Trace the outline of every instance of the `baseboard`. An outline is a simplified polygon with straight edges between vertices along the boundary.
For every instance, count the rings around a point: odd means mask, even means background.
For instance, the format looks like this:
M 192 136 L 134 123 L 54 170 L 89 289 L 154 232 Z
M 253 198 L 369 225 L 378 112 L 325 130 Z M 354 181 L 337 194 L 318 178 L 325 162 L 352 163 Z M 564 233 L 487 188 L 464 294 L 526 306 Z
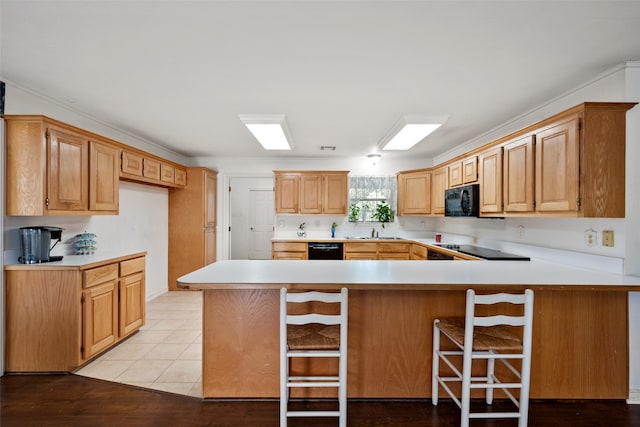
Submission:
M 640 404 L 640 389 L 630 389 L 629 394 L 629 398 L 627 399 L 627 403 L 630 404 Z

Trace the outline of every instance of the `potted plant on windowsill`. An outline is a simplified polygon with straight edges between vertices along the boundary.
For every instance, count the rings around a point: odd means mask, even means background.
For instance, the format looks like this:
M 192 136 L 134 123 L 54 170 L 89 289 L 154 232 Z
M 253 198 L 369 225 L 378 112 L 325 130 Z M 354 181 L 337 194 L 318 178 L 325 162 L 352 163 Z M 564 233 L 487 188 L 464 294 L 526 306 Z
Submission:
M 386 202 L 382 202 L 377 205 L 375 210 L 373 214 L 373 218 L 377 221 L 380 222 L 383 229 L 385 228 L 385 223 L 392 222 L 394 219 L 394 212 Z

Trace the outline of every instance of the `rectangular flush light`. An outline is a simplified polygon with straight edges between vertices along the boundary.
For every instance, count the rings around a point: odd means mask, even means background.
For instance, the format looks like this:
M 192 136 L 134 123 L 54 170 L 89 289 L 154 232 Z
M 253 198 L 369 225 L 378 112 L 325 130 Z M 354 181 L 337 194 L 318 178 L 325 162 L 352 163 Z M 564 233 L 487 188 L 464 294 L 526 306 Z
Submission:
M 381 150 L 408 150 L 426 137 L 447 121 L 448 115 L 403 115 L 400 119 L 385 136 L 378 145 Z
M 294 144 L 288 129 L 285 115 L 239 115 L 240 119 L 263 147 L 265 150 L 289 150 L 293 148 Z

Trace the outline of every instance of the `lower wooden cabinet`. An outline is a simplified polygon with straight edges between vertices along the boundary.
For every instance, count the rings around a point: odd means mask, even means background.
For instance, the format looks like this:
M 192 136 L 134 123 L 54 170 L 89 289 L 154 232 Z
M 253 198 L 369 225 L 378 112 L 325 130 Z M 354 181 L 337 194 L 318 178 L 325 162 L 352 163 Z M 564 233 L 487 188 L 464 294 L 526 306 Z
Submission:
M 305 242 L 272 242 L 272 259 L 277 260 L 307 260 L 307 250 L 308 244 Z
M 144 325 L 145 319 L 145 253 L 138 253 L 87 265 L 73 265 L 53 267 L 42 265 L 5 265 L 6 289 L 6 346 L 5 371 L 10 372 L 71 372 L 93 357 L 109 348 Z

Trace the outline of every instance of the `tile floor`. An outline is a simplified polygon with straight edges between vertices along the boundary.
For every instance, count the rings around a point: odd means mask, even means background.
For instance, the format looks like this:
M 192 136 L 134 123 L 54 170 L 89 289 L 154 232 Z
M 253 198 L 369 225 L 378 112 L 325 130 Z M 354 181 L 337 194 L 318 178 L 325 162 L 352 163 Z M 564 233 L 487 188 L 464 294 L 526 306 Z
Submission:
M 78 375 L 155 389 L 197 397 L 201 397 L 202 347 L 202 292 L 169 292 L 161 295 L 148 302 L 146 306 L 146 324 L 134 335 L 75 372 Z

